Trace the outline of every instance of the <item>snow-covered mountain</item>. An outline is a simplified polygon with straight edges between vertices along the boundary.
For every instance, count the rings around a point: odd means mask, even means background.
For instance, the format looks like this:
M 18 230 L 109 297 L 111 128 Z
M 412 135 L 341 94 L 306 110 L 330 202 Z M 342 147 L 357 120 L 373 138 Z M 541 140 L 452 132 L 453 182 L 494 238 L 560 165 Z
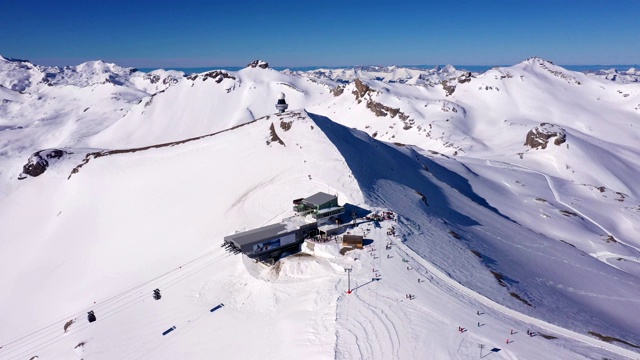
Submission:
M 587 75 L 593 76 L 602 77 L 608 80 L 616 82 L 629 83 L 635 83 L 640 82 L 640 70 L 633 67 L 626 70 L 617 70 L 614 68 L 601 70 L 587 73 Z
M 61 68 L 36 66 L 28 61 L 0 58 L 0 273 L 0 323 L 0 358 L 181 358 L 269 358 L 466 359 L 479 354 L 497 358 L 539 359 L 636 358 L 640 355 L 640 193 L 636 184 L 640 166 L 640 87 L 629 70 L 624 77 L 569 71 L 539 57 L 476 74 L 448 67 L 425 70 L 385 67 L 278 72 L 260 60 L 239 71 L 218 70 L 192 75 L 162 70 L 146 73 L 99 61 Z M 319 191 L 338 194 L 339 200 L 372 211 L 393 211 L 398 221 L 364 222 L 352 230 L 374 241 L 367 249 L 340 254 L 335 243 L 317 243 L 269 268 L 220 249 L 223 236 L 274 222 L 291 214 L 291 200 Z M 291 111 L 274 115 L 279 94 L 284 92 Z M 347 295 L 344 267 L 351 267 L 356 291 Z M 154 302 L 149 292 L 161 287 L 164 299 Z M 88 324 L 86 311 L 94 309 L 99 321 Z M 208 311 L 220 302 L 225 305 L 219 312 Z M 175 325 L 170 336 L 161 333 Z

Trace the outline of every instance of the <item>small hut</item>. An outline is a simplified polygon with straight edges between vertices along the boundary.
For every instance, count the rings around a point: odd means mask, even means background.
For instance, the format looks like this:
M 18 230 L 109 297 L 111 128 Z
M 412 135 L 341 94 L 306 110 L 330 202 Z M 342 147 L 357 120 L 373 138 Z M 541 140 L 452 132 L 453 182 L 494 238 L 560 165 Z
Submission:
M 363 248 L 363 236 L 359 235 L 344 235 L 342 238 L 342 246 L 345 247 L 349 247 L 361 249 Z

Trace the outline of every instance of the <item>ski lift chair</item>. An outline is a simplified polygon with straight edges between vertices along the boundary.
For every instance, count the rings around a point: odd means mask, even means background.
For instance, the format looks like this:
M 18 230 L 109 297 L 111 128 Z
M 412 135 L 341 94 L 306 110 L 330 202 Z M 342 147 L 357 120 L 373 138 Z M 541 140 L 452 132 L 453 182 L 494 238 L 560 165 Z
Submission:
M 89 311 L 88 314 L 87 318 L 88 318 L 89 323 L 95 322 L 96 321 L 96 317 L 94 313 L 94 311 Z

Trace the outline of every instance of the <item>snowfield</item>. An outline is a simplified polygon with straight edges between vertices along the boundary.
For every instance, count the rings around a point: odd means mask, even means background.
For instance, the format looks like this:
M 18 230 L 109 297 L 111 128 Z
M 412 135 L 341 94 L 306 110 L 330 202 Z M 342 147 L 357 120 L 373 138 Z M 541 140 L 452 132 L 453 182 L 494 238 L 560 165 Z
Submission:
M 424 70 L 389 67 L 278 72 L 262 61 L 237 72 L 217 70 L 185 77 L 183 73 L 161 70 L 145 73 L 98 61 L 62 68 L 50 68 L 0 56 L 0 274 L 0 359 L 331 359 L 640 359 L 640 195 L 637 184 L 640 166 L 640 86 L 634 79 L 638 70 L 578 73 L 538 58 L 479 74 L 447 67 Z M 270 266 L 225 251 L 221 246 L 225 235 L 273 223 L 292 215 L 291 201 L 320 191 L 338 195 L 338 200 L 371 213 L 393 213 L 386 221 L 374 222 L 361 218 L 345 231 L 366 236 L 366 248 L 344 252 L 339 241 L 307 241 L 301 251 Z M 276 115 L 274 104 L 283 92 L 291 111 Z M 347 293 L 347 268 L 351 268 L 351 294 Z M 97 322 L 87 322 L 87 311 L 95 312 Z M 152 299 L 153 289 L 161 290 L 161 300 Z

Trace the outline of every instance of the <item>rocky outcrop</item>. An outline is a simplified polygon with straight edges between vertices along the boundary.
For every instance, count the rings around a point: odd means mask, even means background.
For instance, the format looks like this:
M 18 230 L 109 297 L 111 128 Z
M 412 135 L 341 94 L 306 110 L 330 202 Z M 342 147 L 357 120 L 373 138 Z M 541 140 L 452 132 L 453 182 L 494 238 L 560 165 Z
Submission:
M 550 139 L 555 137 L 553 143 L 558 146 L 566 141 L 566 134 L 565 130 L 561 127 L 553 124 L 545 123 L 541 123 L 540 125 L 534 128 L 527 133 L 526 139 L 524 145 L 531 147 L 533 149 L 546 149 Z
M 389 115 L 393 118 L 397 116 L 402 120 L 408 120 L 409 116 L 405 114 L 398 108 L 393 108 L 371 100 L 368 100 L 366 105 L 368 109 L 370 109 L 375 115 L 379 117 L 383 117 Z
M 193 74 L 187 77 L 188 80 L 194 81 L 199 78 L 202 78 L 202 81 L 206 81 L 208 79 L 213 79 L 217 83 L 221 83 L 225 79 L 230 79 L 235 80 L 236 78 L 225 71 L 219 70 L 210 71 L 205 73 L 199 74 Z
M 536 65 L 549 73 L 554 76 L 562 79 L 571 84 L 581 85 L 581 82 L 575 77 L 569 73 L 565 72 L 567 70 L 557 66 L 553 62 L 537 57 L 531 57 L 523 62 Z
M 470 82 L 473 76 L 471 72 L 466 72 L 456 78 L 442 81 L 441 84 L 446 94 L 446 96 L 448 96 L 452 95 L 456 88 L 456 85 L 465 83 Z
M 253 61 L 247 65 L 247 67 L 254 68 L 258 67 L 264 69 L 265 69 L 269 68 L 269 64 L 265 61 L 261 60 L 255 60 Z
M 281 145 L 286 146 L 284 142 L 282 140 L 278 135 L 275 129 L 274 123 L 272 121 L 270 128 L 270 137 L 267 139 L 266 144 L 269 145 L 272 143 L 276 142 L 280 144 Z
M 44 173 L 49 166 L 51 161 L 57 160 L 62 158 L 66 153 L 65 151 L 57 149 L 48 149 L 39 151 L 31 155 L 27 163 L 23 166 L 23 170 L 18 179 L 22 180 L 26 178 L 27 176 L 36 177 Z
M 472 77 L 473 77 L 471 72 L 468 71 L 458 77 L 457 80 L 459 84 L 470 82 Z
M 217 84 L 221 82 L 225 79 L 230 79 L 235 80 L 236 78 L 230 75 L 226 72 L 225 71 L 215 70 L 217 71 L 213 71 L 202 74 L 203 80 L 204 81 L 205 81 L 210 78 L 214 80 Z
M 335 97 L 342 95 L 344 91 L 345 87 L 344 85 L 339 85 L 332 89 L 331 92 Z
M 454 92 L 456 88 L 455 85 L 449 85 L 449 83 L 447 80 L 443 80 L 441 84 L 446 94 L 446 96 L 450 96 Z
M 356 98 L 359 104 L 361 102 L 363 97 L 369 94 L 369 95 L 376 92 L 376 90 L 371 89 L 368 85 L 364 84 L 359 78 L 355 80 L 354 84 L 356 88 L 352 93 Z
M 356 79 L 354 83 L 355 88 L 352 92 L 356 99 L 358 103 L 361 103 L 366 96 L 366 107 L 374 113 L 378 117 L 384 117 L 389 115 L 393 118 L 397 117 L 404 121 L 409 120 L 409 116 L 405 114 L 398 108 L 392 108 L 375 101 L 372 98 L 372 94 L 379 92 L 373 89 L 369 86 L 363 83 L 360 79 Z

